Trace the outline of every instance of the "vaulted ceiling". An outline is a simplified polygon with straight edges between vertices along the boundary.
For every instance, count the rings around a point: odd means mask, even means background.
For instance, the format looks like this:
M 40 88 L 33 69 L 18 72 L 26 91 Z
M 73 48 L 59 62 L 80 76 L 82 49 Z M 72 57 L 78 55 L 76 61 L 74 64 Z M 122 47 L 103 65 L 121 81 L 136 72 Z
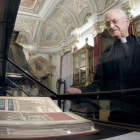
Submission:
M 63 40 L 65 40 L 71 36 L 71 33 L 74 29 L 82 27 L 88 20 L 89 17 L 96 12 L 97 13 L 102 11 L 107 8 L 116 1 L 114 0 L 21 0 L 21 1 L 17 17 L 16 22 L 14 29 L 20 32 L 16 42 L 20 42 L 20 44 L 23 44 L 27 47 L 32 47 L 49 48 L 53 48 L 57 47 L 59 43 Z

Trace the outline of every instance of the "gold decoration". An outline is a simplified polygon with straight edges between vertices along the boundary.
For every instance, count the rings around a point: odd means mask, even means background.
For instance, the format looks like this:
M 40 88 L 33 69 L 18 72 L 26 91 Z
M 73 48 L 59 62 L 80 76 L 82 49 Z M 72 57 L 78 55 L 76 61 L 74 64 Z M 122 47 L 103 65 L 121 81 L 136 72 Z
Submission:
M 31 57 L 31 53 L 29 51 L 28 53 L 28 61 L 29 61 Z
M 20 35 L 18 36 L 16 41 L 24 44 L 28 44 L 26 37 L 22 35 Z
M 52 57 L 50 54 L 49 59 L 49 61 L 41 56 L 40 56 L 29 61 L 29 65 L 31 68 L 32 73 L 35 77 L 40 78 L 46 75 L 54 73 L 53 72 L 55 67 L 56 66 L 52 65 L 51 61 Z
M 49 61 L 51 64 L 52 59 L 52 55 L 49 55 Z

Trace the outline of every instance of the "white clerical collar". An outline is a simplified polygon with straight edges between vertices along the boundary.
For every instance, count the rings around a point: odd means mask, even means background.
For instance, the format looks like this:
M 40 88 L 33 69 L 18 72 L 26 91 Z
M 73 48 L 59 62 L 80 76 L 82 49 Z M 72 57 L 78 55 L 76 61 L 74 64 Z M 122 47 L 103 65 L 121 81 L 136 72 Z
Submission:
M 121 43 L 126 43 L 127 42 L 126 38 L 120 38 Z

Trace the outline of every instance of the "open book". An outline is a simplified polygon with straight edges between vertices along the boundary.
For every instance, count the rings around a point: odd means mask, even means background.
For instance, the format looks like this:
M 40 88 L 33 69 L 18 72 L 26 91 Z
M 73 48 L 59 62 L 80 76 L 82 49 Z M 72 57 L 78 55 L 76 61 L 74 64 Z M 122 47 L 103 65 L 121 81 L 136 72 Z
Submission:
M 101 132 L 99 130 L 95 130 L 94 127 L 93 123 L 89 120 L 85 119 L 74 114 L 69 112 L 62 112 L 62 110 L 53 102 L 51 98 L 47 97 L 0 97 L 0 139 L 9 138 L 29 138 L 54 137 L 58 136 L 56 137 L 84 134 L 93 134 Z

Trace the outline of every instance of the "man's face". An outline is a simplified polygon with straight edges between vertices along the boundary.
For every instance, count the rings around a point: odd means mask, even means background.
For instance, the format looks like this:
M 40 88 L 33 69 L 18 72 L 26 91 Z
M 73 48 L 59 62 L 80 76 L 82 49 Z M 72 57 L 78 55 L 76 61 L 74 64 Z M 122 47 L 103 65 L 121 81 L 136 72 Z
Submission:
M 107 14 L 105 17 L 105 23 L 107 26 L 108 31 L 111 36 L 116 39 L 120 38 L 124 38 L 128 36 L 128 29 L 130 21 L 129 18 L 125 18 L 123 15 L 122 16 L 118 10 L 113 10 L 115 11 L 112 11 L 108 13 Z

